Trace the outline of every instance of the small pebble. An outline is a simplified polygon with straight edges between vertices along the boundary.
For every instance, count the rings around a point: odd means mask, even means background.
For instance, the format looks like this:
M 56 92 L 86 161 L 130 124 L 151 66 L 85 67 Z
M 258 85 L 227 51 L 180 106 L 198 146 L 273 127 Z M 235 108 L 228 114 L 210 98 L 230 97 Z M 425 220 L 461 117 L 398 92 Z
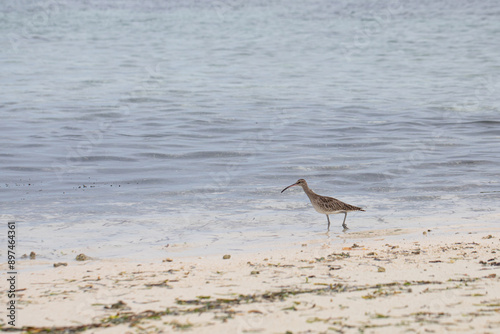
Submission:
M 78 255 L 77 254 L 76 259 L 78 261 L 85 261 L 90 259 L 89 257 L 82 253 Z
M 36 253 L 32 251 L 29 256 L 31 260 L 32 260 L 36 259 Z
M 387 270 L 383 267 L 378 267 L 378 272 L 384 272 Z
M 223 259 L 227 260 L 225 259 L 230 259 L 231 257 L 231 255 L 227 254 L 223 256 Z
M 67 266 L 67 263 L 60 262 L 58 263 L 54 263 L 53 266 L 56 267 L 63 266 Z

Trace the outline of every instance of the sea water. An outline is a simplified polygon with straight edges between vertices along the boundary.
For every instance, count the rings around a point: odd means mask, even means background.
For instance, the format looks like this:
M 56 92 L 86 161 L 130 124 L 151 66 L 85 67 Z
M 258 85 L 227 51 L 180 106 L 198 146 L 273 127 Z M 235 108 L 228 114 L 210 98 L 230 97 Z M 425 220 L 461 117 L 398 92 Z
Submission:
M 141 257 L 164 256 L 184 245 L 192 254 L 253 249 L 264 243 L 305 240 L 326 233 L 326 217 L 315 212 L 300 188 L 279 191 L 303 177 L 314 191 L 364 208 L 367 212 L 349 213 L 347 223 L 352 231 L 410 228 L 430 229 L 460 224 L 478 227 L 498 226 L 500 190 L 500 6 L 497 1 L 199 1 L 111 1 L 41 0 L 0 3 L 0 220 L 18 222 L 18 249 L 48 258 L 72 257 L 79 251 L 95 257 Z M 341 234 L 342 215 L 332 217 L 331 235 Z

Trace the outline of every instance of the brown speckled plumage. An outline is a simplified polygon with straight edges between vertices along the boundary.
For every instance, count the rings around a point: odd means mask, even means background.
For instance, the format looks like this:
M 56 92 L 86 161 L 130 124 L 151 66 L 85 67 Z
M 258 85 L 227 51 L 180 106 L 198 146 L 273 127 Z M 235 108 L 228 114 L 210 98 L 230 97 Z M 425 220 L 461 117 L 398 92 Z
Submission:
M 345 223 L 346 217 L 348 212 L 355 211 L 366 211 L 361 208 L 345 203 L 337 199 L 331 197 L 323 196 L 319 195 L 315 193 L 308 187 L 307 182 L 303 179 L 299 179 L 297 182 L 285 188 L 280 192 L 283 192 L 290 187 L 300 185 L 303 189 L 306 194 L 309 198 L 313 206 L 317 212 L 327 215 L 328 225 L 328 231 L 330 226 L 329 214 L 345 213 L 343 224 L 342 225 L 344 229 L 347 229 L 347 225 Z

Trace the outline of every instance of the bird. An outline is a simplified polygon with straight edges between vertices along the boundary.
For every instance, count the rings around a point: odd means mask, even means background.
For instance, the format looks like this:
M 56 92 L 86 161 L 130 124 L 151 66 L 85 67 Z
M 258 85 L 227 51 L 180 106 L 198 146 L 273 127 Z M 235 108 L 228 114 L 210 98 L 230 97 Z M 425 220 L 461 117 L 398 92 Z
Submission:
M 297 182 L 283 189 L 281 192 L 282 193 L 289 188 L 295 186 L 301 186 L 304 191 L 309 198 L 315 210 L 320 213 L 327 215 L 328 225 L 328 232 L 330 228 L 330 223 L 329 214 L 336 214 L 343 213 L 345 214 L 342 226 L 345 232 L 348 228 L 345 223 L 346 217 L 348 212 L 355 211 L 366 211 L 363 209 L 343 202 L 337 199 L 331 197 L 323 196 L 319 195 L 315 193 L 309 188 L 307 183 L 305 179 L 299 179 Z

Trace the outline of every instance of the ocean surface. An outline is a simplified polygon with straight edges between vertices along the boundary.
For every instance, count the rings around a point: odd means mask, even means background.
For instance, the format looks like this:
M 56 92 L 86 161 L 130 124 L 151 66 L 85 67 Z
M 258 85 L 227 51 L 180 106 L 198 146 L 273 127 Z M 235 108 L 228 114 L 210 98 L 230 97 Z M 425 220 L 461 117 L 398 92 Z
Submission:
M 131 1 L 38 0 L 0 2 L 0 218 L 3 225 L 16 220 L 18 253 L 34 251 L 43 259 L 74 258 L 76 252 L 102 258 L 128 257 L 133 258 L 167 257 L 176 252 L 200 255 L 216 252 L 239 252 L 281 242 L 305 240 L 326 235 L 326 217 L 315 212 L 301 188 L 281 189 L 304 177 L 314 191 L 366 209 L 346 216 L 350 232 L 404 228 L 431 229 L 463 224 L 479 228 L 500 226 L 500 4 L 496 1 L 237 1 Z M 332 215 L 331 238 L 342 233 L 342 215 Z M 7 233 L 6 226 L 0 234 L 3 246 Z

